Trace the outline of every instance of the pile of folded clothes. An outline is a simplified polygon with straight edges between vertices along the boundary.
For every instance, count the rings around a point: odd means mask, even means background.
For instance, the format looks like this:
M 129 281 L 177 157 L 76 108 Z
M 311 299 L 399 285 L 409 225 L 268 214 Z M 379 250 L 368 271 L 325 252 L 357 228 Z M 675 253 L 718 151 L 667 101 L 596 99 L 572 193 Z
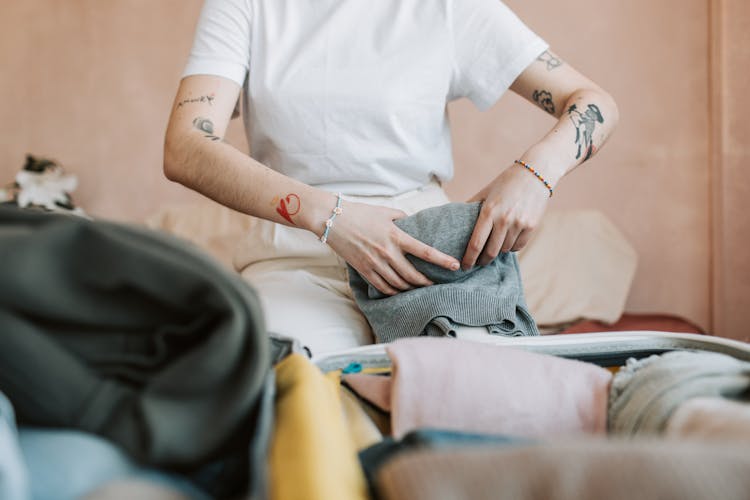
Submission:
M 750 487 L 750 456 L 745 452 L 750 436 L 750 363 L 720 353 L 676 351 L 628 362 L 624 367 L 603 368 L 594 364 L 502 346 L 444 338 L 419 337 L 386 344 L 382 357 L 365 348 L 318 361 L 323 370 L 300 354 L 291 355 L 275 365 L 278 381 L 277 425 L 271 445 L 272 498 L 490 499 L 667 498 L 747 498 Z

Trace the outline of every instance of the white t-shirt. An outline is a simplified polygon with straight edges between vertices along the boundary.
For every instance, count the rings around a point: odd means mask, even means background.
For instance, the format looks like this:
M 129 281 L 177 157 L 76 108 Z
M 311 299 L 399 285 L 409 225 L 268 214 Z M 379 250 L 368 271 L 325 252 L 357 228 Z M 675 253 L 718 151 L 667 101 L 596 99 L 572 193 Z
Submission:
M 244 120 L 252 157 L 266 166 L 311 185 L 352 195 L 395 195 L 427 184 L 434 177 L 446 182 L 454 175 L 446 104 L 452 100 L 467 96 L 481 111 L 489 108 L 531 62 L 547 49 L 547 44 L 529 29 L 500 0 L 205 0 L 192 50 L 184 75 L 209 74 L 227 78 L 244 87 Z

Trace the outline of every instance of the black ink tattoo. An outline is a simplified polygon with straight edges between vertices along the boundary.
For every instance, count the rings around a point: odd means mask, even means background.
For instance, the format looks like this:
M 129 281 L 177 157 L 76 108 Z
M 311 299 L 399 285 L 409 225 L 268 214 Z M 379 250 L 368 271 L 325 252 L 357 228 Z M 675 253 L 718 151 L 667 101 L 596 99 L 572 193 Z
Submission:
M 546 63 L 546 67 L 548 71 L 551 71 L 562 65 L 562 60 L 559 58 L 553 55 L 548 51 L 544 51 L 536 60 Z
M 543 109 L 547 112 L 553 115 L 555 114 L 555 107 L 552 96 L 550 92 L 545 90 L 535 90 L 532 96 L 534 101 Z
M 596 147 L 593 143 L 593 133 L 597 122 L 604 123 L 604 119 L 597 105 L 588 103 L 587 108 L 584 112 L 579 111 L 577 105 L 573 104 L 567 110 L 569 117 L 576 128 L 576 137 L 575 142 L 578 147 L 576 159 L 580 158 L 583 150 L 585 153 L 584 161 L 588 160 L 596 151 Z
M 194 127 L 201 131 L 205 133 L 205 137 L 210 139 L 213 141 L 218 141 L 222 139 L 214 135 L 214 126 L 211 120 L 200 117 L 196 117 L 193 122 Z
M 176 105 L 178 109 L 182 107 L 186 104 L 195 103 L 207 103 L 211 106 L 215 98 L 215 94 L 208 95 L 204 95 L 199 97 L 185 99 L 181 101 Z

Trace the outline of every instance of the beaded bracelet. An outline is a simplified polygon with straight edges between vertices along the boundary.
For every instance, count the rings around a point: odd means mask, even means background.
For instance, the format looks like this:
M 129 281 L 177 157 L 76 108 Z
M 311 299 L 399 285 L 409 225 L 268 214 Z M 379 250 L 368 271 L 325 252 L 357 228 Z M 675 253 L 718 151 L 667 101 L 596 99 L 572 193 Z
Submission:
M 342 214 L 342 209 L 341 205 L 342 201 L 342 194 L 338 192 L 337 197 L 337 201 L 336 205 L 332 211 L 332 215 L 325 222 L 325 228 L 324 232 L 320 238 L 321 243 L 326 243 L 329 233 L 334 221 L 337 216 Z
M 532 173 L 546 186 L 549 191 L 549 197 L 552 197 L 553 193 L 553 189 L 551 185 L 532 167 L 523 161 L 521 160 L 515 160 L 514 163 L 521 165 Z

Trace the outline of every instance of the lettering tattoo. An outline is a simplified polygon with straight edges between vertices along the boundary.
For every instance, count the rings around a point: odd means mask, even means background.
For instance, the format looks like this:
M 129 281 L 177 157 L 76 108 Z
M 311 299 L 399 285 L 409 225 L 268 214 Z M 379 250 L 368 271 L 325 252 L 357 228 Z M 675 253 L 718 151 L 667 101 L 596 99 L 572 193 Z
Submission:
M 548 71 L 551 71 L 562 65 L 563 63 L 561 59 L 555 56 L 548 51 L 544 51 L 536 60 L 546 63 L 546 67 Z
M 576 135 L 575 142 L 577 146 L 577 153 L 575 158 L 579 159 L 585 150 L 585 155 L 583 161 L 587 160 L 595 153 L 596 149 L 593 143 L 593 134 L 597 123 L 604 123 L 604 119 L 597 105 L 593 104 L 588 104 L 586 110 L 581 112 L 576 104 L 572 104 L 567 111 L 570 119 L 576 128 Z
M 534 101 L 543 109 L 547 112 L 553 115 L 555 114 L 555 107 L 552 96 L 550 92 L 545 90 L 535 90 L 532 96 Z
M 274 197 L 271 204 L 276 206 L 276 211 L 287 221 L 296 226 L 296 224 L 291 217 L 299 213 L 301 206 L 301 202 L 299 196 L 293 193 L 291 193 L 283 197 Z
M 214 135 L 214 126 L 211 120 L 200 117 L 196 117 L 193 122 L 193 126 L 197 129 L 205 133 L 205 137 L 213 141 L 217 141 L 221 140 L 218 136 Z
M 184 105 L 194 103 L 208 103 L 211 107 L 216 95 L 213 93 L 209 95 L 204 95 L 194 98 L 188 98 L 178 102 L 177 107 L 178 109 L 183 107 Z

